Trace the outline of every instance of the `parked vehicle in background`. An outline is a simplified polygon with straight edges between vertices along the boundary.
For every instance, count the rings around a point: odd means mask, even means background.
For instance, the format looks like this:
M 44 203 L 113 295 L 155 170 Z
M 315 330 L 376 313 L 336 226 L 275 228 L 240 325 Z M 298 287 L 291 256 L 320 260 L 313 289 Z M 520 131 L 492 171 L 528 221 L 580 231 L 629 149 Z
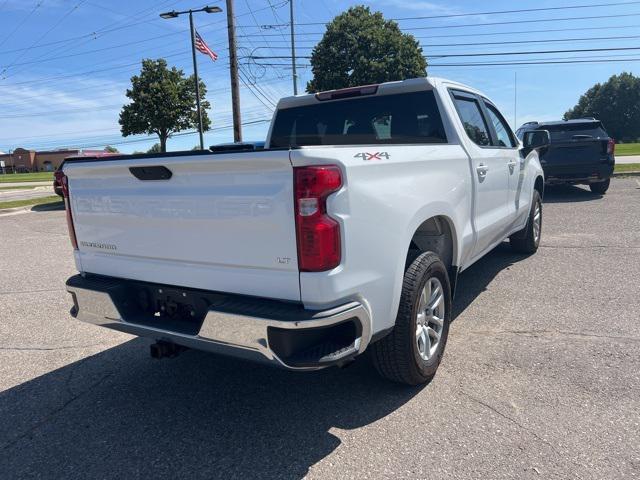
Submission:
M 508 237 L 515 251 L 535 253 L 541 239 L 543 176 L 536 148 L 548 145 L 548 131 L 527 132 L 521 145 L 496 106 L 479 91 L 455 82 L 428 77 L 280 99 L 265 147 L 217 146 L 215 152 L 193 151 L 177 153 L 69 159 L 65 161 L 63 182 L 69 230 L 78 272 L 66 282 L 73 299 L 72 315 L 79 320 L 154 339 L 153 356 L 174 356 L 183 346 L 270 362 L 293 370 L 311 370 L 334 365 L 343 366 L 368 349 L 379 373 L 392 380 L 409 384 L 425 383 L 435 375 L 446 345 L 457 275 Z
M 521 140 L 527 132 L 543 129 L 549 131 L 551 140 L 550 145 L 540 151 L 540 161 L 545 174 L 545 179 L 548 184 L 588 184 L 593 193 L 604 194 L 608 190 L 615 163 L 615 141 L 606 132 L 601 122 L 593 118 L 585 118 L 565 121 L 543 122 L 529 122 L 521 126 L 516 133 Z
M 62 165 L 64 164 L 61 164 L 54 172 L 54 178 L 53 185 L 54 193 L 61 197 L 65 196 L 63 194 L 63 189 L 62 180 L 64 176 L 64 174 L 62 170 Z

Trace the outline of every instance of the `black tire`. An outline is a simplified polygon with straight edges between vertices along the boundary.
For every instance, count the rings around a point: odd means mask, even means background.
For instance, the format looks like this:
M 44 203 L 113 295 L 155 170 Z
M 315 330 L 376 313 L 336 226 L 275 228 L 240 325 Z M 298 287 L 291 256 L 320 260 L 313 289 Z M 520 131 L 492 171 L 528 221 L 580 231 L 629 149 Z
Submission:
M 542 213 L 542 204 L 540 195 L 538 191 L 534 190 L 531 207 L 527 223 L 525 227 L 522 231 L 518 232 L 510 237 L 510 243 L 513 250 L 519 253 L 532 254 L 536 252 L 539 246 L 542 230 L 542 222 L 543 218 Z M 536 206 L 538 207 L 540 214 L 539 234 L 538 232 L 537 238 L 534 231 L 534 217 L 536 210 Z
M 591 183 L 590 182 L 589 187 L 592 193 L 600 195 L 604 195 L 607 191 L 609 189 L 610 183 L 610 179 L 600 182 Z
M 437 255 L 430 251 L 417 256 L 405 272 L 399 308 L 395 325 L 392 332 L 371 346 L 370 353 L 374 366 L 381 375 L 389 380 L 410 385 L 416 385 L 428 382 L 433 378 L 442 358 L 447 340 L 451 315 L 451 288 L 446 267 Z M 424 360 L 420 355 L 416 339 L 416 334 L 418 318 L 418 306 L 422 292 L 427 282 L 435 277 L 440 283 L 443 291 L 444 311 L 442 328 L 436 349 L 428 360 Z

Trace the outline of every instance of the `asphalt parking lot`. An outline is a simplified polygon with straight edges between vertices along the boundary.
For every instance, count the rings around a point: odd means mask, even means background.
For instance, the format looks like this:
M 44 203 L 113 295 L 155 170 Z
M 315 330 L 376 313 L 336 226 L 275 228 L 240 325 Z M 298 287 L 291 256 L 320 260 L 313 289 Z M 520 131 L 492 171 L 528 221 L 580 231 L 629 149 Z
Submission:
M 443 363 L 433 383 L 419 389 L 389 384 L 377 377 L 364 357 L 347 369 L 298 374 L 192 351 L 172 360 L 153 361 L 148 355 L 148 341 L 74 322 L 68 315 L 70 301 L 62 286 L 74 270 L 63 211 L 32 212 L 0 217 L 0 243 L 3 247 L 0 274 L 0 477 L 7 478 L 377 478 L 533 478 L 626 479 L 640 476 L 640 184 L 635 178 L 614 179 L 609 193 L 601 198 L 580 187 L 548 188 L 544 208 L 543 241 L 538 253 L 530 257 L 515 255 L 504 244 L 461 275 L 455 306 L 457 311 Z

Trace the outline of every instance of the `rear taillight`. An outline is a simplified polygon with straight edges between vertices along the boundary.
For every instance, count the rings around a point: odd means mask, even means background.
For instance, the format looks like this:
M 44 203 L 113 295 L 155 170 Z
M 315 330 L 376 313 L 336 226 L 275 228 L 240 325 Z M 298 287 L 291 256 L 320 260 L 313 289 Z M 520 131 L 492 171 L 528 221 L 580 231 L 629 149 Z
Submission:
M 326 203 L 327 196 L 341 188 L 342 182 L 340 169 L 334 165 L 294 167 L 294 192 L 298 254 L 298 263 L 300 271 L 316 272 L 329 270 L 339 265 L 341 260 L 341 246 L 340 227 L 339 223 L 327 214 Z
M 62 173 L 62 174 L 56 176 L 59 180 L 61 184 L 62 188 L 64 201 L 65 205 L 67 224 L 71 243 L 74 249 L 78 251 L 78 246 L 75 232 L 71 210 L 70 201 L 69 189 L 68 184 L 68 177 Z
M 607 150 L 607 154 L 612 155 L 614 155 L 615 151 L 615 140 L 611 138 L 608 141 Z

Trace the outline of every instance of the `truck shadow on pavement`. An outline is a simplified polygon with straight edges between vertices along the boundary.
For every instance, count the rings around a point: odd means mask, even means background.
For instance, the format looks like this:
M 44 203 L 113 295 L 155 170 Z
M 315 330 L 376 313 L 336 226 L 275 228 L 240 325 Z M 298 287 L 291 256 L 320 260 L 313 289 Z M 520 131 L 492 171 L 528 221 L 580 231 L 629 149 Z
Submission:
M 546 185 L 544 193 L 543 203 L 571 203 L 592 201 L 602 199 L 604 195 L 595 194 L 591 192 L 587 186 L 565 185 Z
M 459 275 L 456 290 L 455 298 L 453 302 L 453 314 L 452 319 L 455 320 L 480 294 L 486 290 L 488 286 L 501 271 L 508 268 L 514 264 L 529 257 L 530 255 L 515 253 L 511 248 L 507 240 L 497 246 L 493 251 L 483 257 Z
M 147 355 L 149 340 L 134 339 L 46 374 L 0 393 L 0 470 L 9 478 L 213 478 L 301 478 L 309 472 L 309 468 L 333 452 L 342 442 L 331 429 L 350 430 L 371 424 L 397 410 L 422 390 L 390 383 L 380 379 L 365 355 L 345 370 L 332 369 L 308 373 L 295 373 L 196 351 L 187 351 L 174 360 L 152 360 Z M 454 318 L 467 308 L 499 272 L 526 256 L 513 254 L 505 242 L 460 275 Z M 29 355 L 41 355 L 47 352 L 32 351 Z
M 336 369 L 300 374 L 189 350 L 174 360 L 151 360 L 147 355 L 148 341 L 135 339 L 34 379 L 0 394 L 0 469 L 7 478 L 270 478 L 302 478 L 309 468 L 335 450 L 342 441 L 329 431 L 333 428 L 350 430 L 375 422 L 402 406 L 421 390 L 382 381 L 364 357 L 345 370 Z

